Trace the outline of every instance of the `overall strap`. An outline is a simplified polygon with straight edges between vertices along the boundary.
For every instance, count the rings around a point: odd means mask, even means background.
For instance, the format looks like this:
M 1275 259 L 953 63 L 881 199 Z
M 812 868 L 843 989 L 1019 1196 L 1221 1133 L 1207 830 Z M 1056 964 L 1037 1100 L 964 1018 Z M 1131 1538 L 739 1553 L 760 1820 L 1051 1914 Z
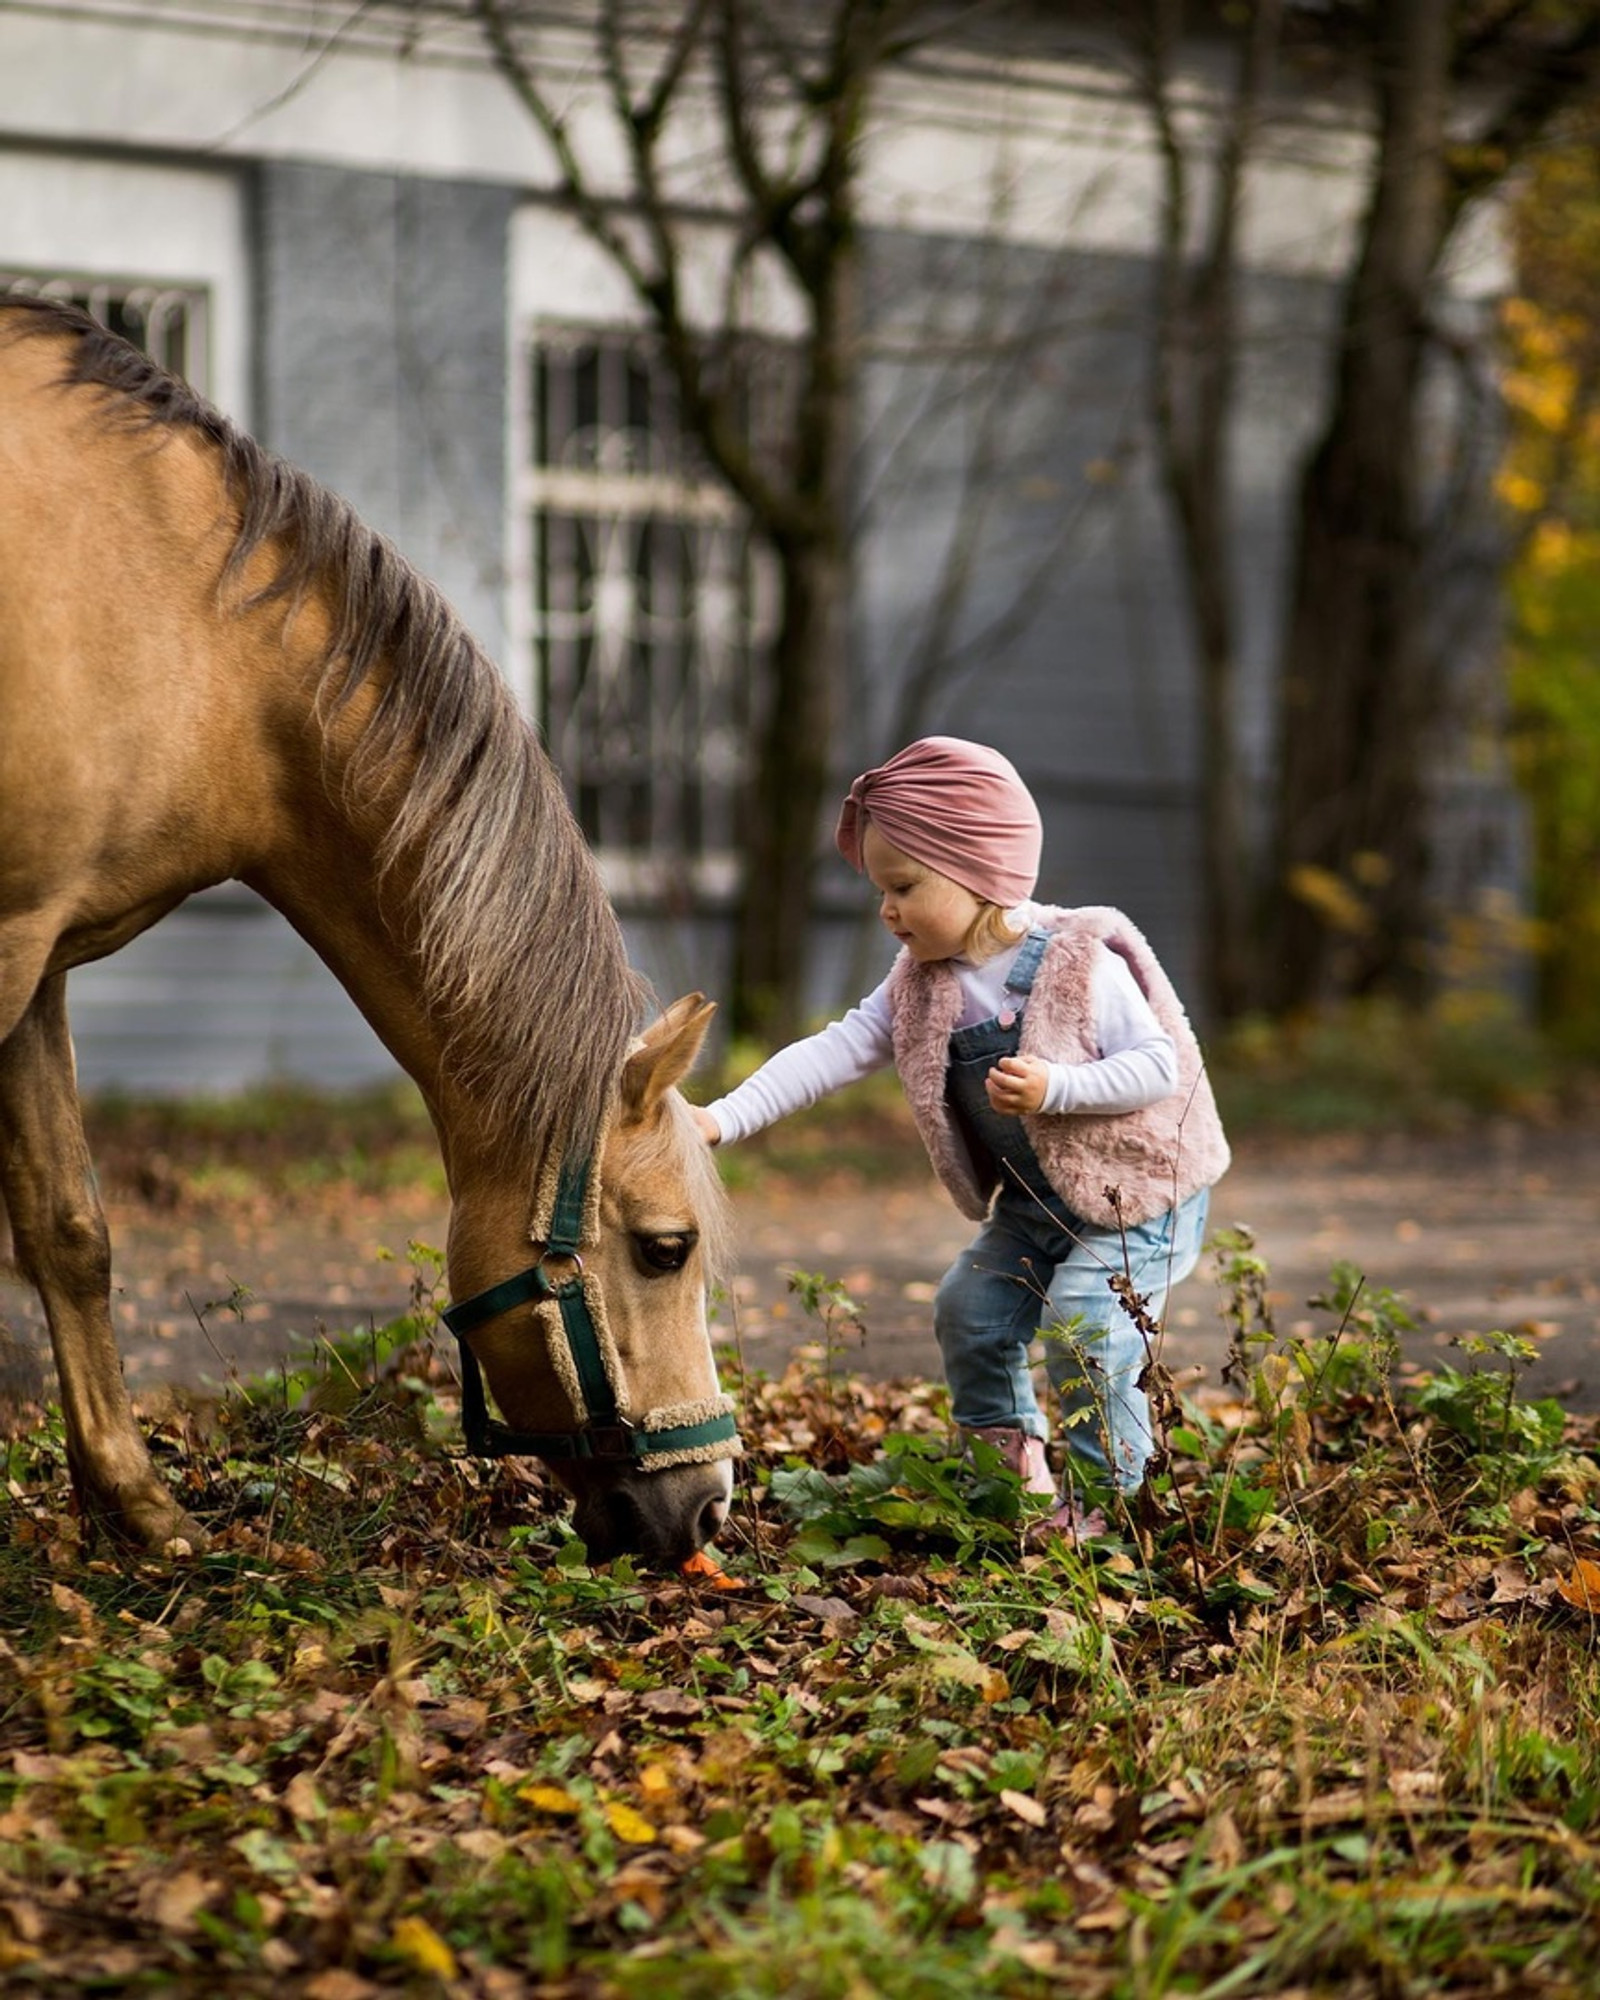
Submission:
M 1041 927 L 1035 927 L 1028 932 L 1006 981 L 1007 993 L 1024 996 L 1030 992 L 1043 956 L 1051 940 L 1051 932 Z

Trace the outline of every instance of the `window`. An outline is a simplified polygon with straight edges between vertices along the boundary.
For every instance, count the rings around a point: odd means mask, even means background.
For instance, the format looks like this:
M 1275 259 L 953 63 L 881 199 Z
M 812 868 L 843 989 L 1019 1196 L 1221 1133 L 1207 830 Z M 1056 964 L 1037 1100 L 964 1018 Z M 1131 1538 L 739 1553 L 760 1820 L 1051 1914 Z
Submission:
M 776 623 L 775 568 L 732 495 L 710 473 L 680 428 L 675 384 L 654 343 L 643 334 L 540 331 L 528 361 L 528 445 L 521 496 L 529 527 L 533 693 L 550 750 L 613 892 L 662 900 L 724 896 L 735 878 L 735 815 L 758 700 L 756 662 Z M 773 366 L 753 370 L 757 395 L 776 392 L 782 350 L 772 349 Z
M 163 286 L 63 275 L 50 276 L 0 271 L 0 293 L 42 296 L 74 304 L 175 373 L 204 390 L 208 379 L 206 293 L 200 288 Z

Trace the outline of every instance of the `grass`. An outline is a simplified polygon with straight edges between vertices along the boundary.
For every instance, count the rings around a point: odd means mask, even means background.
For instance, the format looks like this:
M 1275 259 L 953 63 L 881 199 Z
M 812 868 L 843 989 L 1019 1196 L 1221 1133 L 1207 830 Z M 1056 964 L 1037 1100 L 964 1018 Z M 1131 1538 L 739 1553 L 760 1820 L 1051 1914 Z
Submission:
M 1279 1333 L 1256 1246 L 1239 1234 L 1216 1244 L 1234 1356 L 1228 1393 L 1193 1403 L 1154 1378 L 1171 1460 L 1111 1541 L 1087 1553 L 1025 1540 L 1026 1503 L 1003 1472 L 951 1459 L 938 1391 L 852 1380 L 840 1344 L 858 1308 L 828 1277 L 800 1274 L 819 1357 L 779 1380 L 734 1376 L 749 1453 L 722 1556 L 739 1589 L 588 1568 L 543 1475 L 460 1457 L 453 1391 L 430 1346 L 432 1263 L 422 1252 L 414 1316 L 332 1345 L 319 1365 L 155 1424 L 158 1458 L 214 1532 L 209 1553 L 181 1566 L 130 1562 L 80 1533 L 55 1413 L 0 1442 L 0 1976 L 9 1992 L 514 1996 L 1000 1995 L 1577 1994 L 1591 1991 L 1600 1883 L 1600 1476 L 1595 1425 L 1520 1393 L 1523 1344 L 1503 1333 L 1426 1377 L 1399 1368 L 1403 1302 L 1336 1269 L 1308 1330 Z M 215 1105 L 94 1105 L 91 1136 L 108 1191 L 157 1209 L 269 1213 L 442 1185 L 425 1116 L 409 1088 L 336 1103 L 281 1090 Z M 1582 1088 L 1537 1050 L 1459 1015 L 1407 1026 L 1379 1012 L 1292 1034 L 1245 1030 L 1213 1054 L 1225 1114 L 1236 1131 L 1466 1130 L 1481 1117 L 1543 1116 Z M 728 1155 L 729 1171 L 811 1184 L 915 1168 L 916 1143 L 889 1078 Z
M 420 1095 L 407 1079 L 337 1096 L 287 1084 L 269 1084 L 222 1098 L 138 1099 L 102 1093 L 86 1104 L 86 1125 L 98 1175 L 107 1192 L 162 1210 L 217 1211 L 258 1199 L 291 1208 L 416 1188 L 443 1201 L 446 1187 L 435 1137 Z
M 1359 1003 L 1294 1022 L 1243 1021 L 1222 1036 L 1210 1051 L 1213 1078 L 1228 1126 L 1236 1132 L 1456 1132 L 1477 1129 L 1485 1118 L 1551 1120 L 1565 1106 L 1594 1104 L 1594 1070 L 1566 1059 L 1504 999 L 1494 994 L 1461 992 L 1420 1013 L 1383 1000 Z
M 452 1385 L 431 1354 L 426 1283 L 412 1321 L 344 1354 L 339 1396 L 297 1379 L 158 1426 L 159 1456 L 215 1535 L 211 1551 L 180 1566 L 124 1561 L 79 1534 L 55 1417 L 8 1442 L 0 1556 L 0 1966 L 10 1992 L 563 1995 L 854 2000 L 867 1995 L 1575 1994 L 1590 1991 L 1600 1888 L 1600 1589 L 1595 1427 L 1521 1398 L 1514 1344 L 1424 1378 L 1395 1368 L 1401 1302 L 1335 1271 L 1309 1331 L 1274 1328 L 1250 1242 L 1220 1243 L 1234 1345 L 1231 1391 L 1197 1406 L 1155 1383 L 1169 1460 L 1094 1551 L 1031 1546 L 1015 1480 L 951 1457 L 937 1392 L 853 1381 L 828 1362 L 735 1380 L 749 1451 L 722 1553 L 734 1587 L 587 1567 L 549 1483 L 523 1466 L 478 1466 L 454 1449 Z M 823 1323 L 850 1303 L 817 1277 L 809 1309 Z

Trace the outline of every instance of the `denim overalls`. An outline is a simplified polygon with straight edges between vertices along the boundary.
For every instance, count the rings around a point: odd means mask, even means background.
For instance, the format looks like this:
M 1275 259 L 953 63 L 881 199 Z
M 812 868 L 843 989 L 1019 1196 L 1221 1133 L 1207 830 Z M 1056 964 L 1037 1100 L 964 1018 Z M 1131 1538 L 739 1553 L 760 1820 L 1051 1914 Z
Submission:
M 1110 1289 L 1108 1277 L 1124 1269 L 1159 1318 L 1170 1286 L 1189 1273 L 1198 1259 L 1209 1203 L 1204 1189 L 1173 1211 L 1124 1230 L 1105 1230 L 1077 1219 L 1053 1190 L 1018 1118 L 993 1111 L 984 1079 L 1000 1058 L 1019 1051 L 1022 1014 L 1051 933 L 1030 930 L 1016 957 L 999 1015 L 951 1034 L 946 1087 L 951 1111 L 972 1152 L 980 1183 L 1000 1188 L 988 1222 L 940 1283 L 933 1311 L 956 1423 L 967 1428 L 1014 1427 L 1046 1439 L 1051 1431 L 1034 1394 L 1028 1347 L 1037 1332 L 1046 1336 L 1045 1372 L 1060 1400 L 1070 1449 L 1125 1490 L 1137 1488 L 1152 1450 L 1148 1401 L 1136 1384 L 1147 1358 L 1143 1338 Z

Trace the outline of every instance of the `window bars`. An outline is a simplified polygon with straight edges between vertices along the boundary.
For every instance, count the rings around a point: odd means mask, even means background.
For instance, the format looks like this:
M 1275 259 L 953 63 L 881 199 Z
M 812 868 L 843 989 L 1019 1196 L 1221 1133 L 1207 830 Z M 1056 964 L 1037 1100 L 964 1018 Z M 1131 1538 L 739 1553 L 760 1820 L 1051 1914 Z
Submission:
M 163 366 L 204 390 L 209 376 L 207 293 L 201 288 L 123 281 L 96 276 L 26 273 L 0 270 L 0 295 L 34 295 L 74 304 L 148 354 Z
M 675 384 L 656 344 L 643 334 L 545 329 L 537 331 L 528 361 L 528 444 L 520 491 L 530 528 L 530 629 L 537 710 L 583 830 L 599 854 L 612 891 L 671 908 L 726 897 L 734 884 L 737 804 L 759 700 L 757 663 L 776 626 L 775 567 L 734 496 L 707 468 L 681 423 Z M 782 350 L 745 357 L 751 390 L 744 428 L 751 448 L 766 399 L 781 392 Z

